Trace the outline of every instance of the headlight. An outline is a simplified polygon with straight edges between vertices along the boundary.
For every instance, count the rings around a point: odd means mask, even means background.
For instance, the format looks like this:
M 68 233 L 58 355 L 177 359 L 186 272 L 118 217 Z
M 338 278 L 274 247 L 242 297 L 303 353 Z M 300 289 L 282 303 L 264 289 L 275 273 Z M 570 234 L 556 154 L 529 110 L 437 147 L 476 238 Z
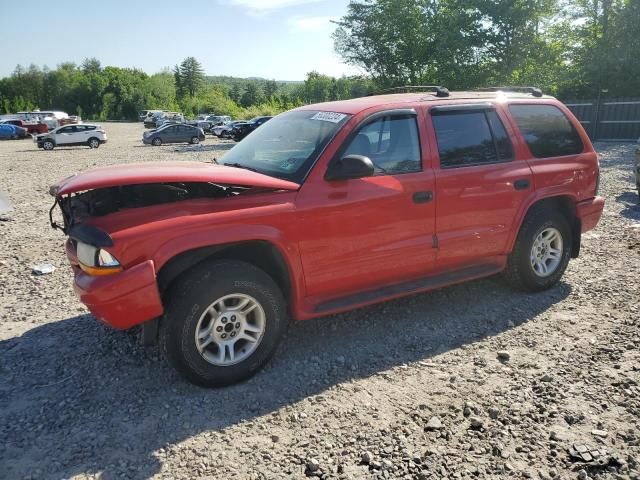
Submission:
M 116 258 L 105 250 L 82 242 L 77 242 L 76 252 L 80 267 L 84 271 L 89 274 L 97 276 L 113 274 L 122 271 L 122 267 Z

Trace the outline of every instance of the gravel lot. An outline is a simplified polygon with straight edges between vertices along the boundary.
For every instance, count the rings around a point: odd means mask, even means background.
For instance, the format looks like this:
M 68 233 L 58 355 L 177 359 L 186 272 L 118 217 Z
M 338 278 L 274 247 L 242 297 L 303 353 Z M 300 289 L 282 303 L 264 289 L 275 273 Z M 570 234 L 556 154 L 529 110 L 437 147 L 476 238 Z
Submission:
M 602 171 L 601 190 L 608 202 L 599 227 L 585 236 L 581 258 L 571 262 L 562 283 L 546 293 L 531 295 L 513 292 L 498 279 L 477 281 L 348 313 L 293 325 L 279 352 L 265 370 L 244 384 L 220 390 L 203 390 L 186 383 L 167 366 L 156 350 L 141 348 L 135 334 L 110 330 L 94 320 L 72 294 L 71 274 L 63 254 L 63 236 L 48 227 L 49 185 L 64 176 L 97 165 L 150 160 L 207 160 L 222 155 L 233 144 L 207 139 L 203 148 L 178 153 L 175 146 L 143 147 L 141 124 L 105 124 L 110 142 L 96 150 L 73 148 L 39 151 L 31 141 L 0 142 L 0 190 L 6 192 L 16 209 L 0 218 L 0 478 L 300 478 L 310 474 L 324 478 L 391 478 L 424 479 L 465 478 L 640 478 L 640 281 L 640 213 L 631 173 L 633 146 L 629 144 L 599 144 Z M 31 266 L 44 262 L 57 266 L 53 275 L 32 276 Z M 595 459 L 571 457 L 571 446 L 591 450 Z

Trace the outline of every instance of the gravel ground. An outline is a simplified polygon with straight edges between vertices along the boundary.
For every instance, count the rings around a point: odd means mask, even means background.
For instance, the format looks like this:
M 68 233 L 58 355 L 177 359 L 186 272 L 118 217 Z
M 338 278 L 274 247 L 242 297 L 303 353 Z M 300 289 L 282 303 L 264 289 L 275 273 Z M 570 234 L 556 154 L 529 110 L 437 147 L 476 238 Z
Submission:
M 174 147 L 142 147 L 140 124 L 104 124 L 111 140 L 97 150 L 74 148 L 40 151 L 29 141 L 0 142 L 0 189 L 6 192 L 16 209 L 0 218 L 0 478 L 300 478 L 308 475 L 326 478 L 391 478 L 424 479 L 465 478 L 640 478 L 640 334 L 639 330 L 640 214 L 631 174 L 632 144 L 599 144 L 602 172 L 601 191 L 608 200 L 599 228 L 585 235 L 580 259 L 571 262 L 563 281 L 551 291 L 533 295 L 514 292 L 496 278 L 477 281 L 348 313 L 293 325 L 270 366 L 246 383 L 221 390 L 203 390 L 186 383 L 163 362 L 156 349 L 143 349 L 134 334 L 110 330 L 92 318 L 72 294 L 70 270 L 63 255 L 63 236 L 48 227 L 49 185 L 64 176 L 95 165 L 164 159 L 207 160 L 223 154 L 232 144 L 207 140 L 203 149 L 177 153 Z M 56 272 L 43 276 L 31 275 L 33 264 L 52 262 Z

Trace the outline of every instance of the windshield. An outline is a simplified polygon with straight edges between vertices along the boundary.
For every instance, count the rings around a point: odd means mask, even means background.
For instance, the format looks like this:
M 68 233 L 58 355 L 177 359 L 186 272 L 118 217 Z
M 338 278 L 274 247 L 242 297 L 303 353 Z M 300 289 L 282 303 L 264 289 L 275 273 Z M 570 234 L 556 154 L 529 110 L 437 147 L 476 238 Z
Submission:
M 272 119 L 254 131 L 229 151 L 222 159 L 222 164 L 248 168 L 275 177 L 301 183 L 322 151 L 348 119 L 349 115 L 334 113 L 303 110 L 286 112 Z

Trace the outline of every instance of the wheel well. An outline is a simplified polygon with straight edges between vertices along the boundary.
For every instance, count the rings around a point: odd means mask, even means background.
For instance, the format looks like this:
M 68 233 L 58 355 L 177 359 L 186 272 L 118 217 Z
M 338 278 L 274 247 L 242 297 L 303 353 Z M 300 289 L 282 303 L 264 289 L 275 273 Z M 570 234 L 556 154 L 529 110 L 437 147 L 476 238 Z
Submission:
M 267 241 L 257 240 L 231 244 L 210 246 L 190 250 L 177 255 L 168 261 L 157 274 L 158 284 L 162 295 L 177 278 L 202 261 L 214 259 L 230 259 L 243 261 L 258 267 L 272 277 L 281 290 L 286 299 L 290 298 L 291 288 L 291 283 L 286 262 L 277 247 Z
M 549 208 L 561 212 L 568 222 L 571 228 L 572 234 L 572 247 L 571 258 L 577 258 L 580 252 L 581 238 L 581 223 L 579 219 L 576 215 L 575 201 L 569 196 L 557 196 L 542 199 L 531 205 L 527 213 L 527 214 L 534 209 L 541 208 Z

